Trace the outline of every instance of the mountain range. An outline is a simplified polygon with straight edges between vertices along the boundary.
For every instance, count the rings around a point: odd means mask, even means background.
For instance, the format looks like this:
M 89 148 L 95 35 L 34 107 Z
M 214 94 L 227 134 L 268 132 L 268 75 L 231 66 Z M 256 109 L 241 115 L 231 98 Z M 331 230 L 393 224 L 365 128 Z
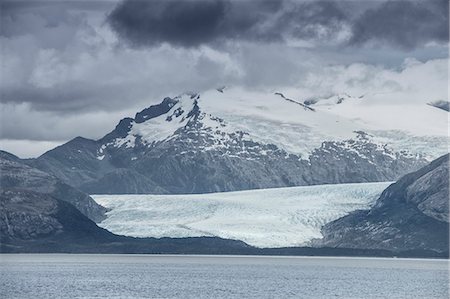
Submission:
M 78 137 L 28 162 L 32 166 L 47 172 L 87 193 L 94 194 L 124 194 L 133 193 L 172 194 L 216 192 L 322 184 L 391 181 L 424 165 L 431 160 L 446 152 L 448 137 L 445 129 L 447 112 L 427 104 L 404 106 L 400 112 L 398 105 L 374 105 L 368 96 L 353 97 L 346 94 L 333 96 L 322 99 L 296 100 L 284 93 L 256 93 L 242 90 L 221 88 L 201 94 L 193 93 L 163 99 L 160 103 L 144 109 L 131 118 L 123 118 L 114 130 L 97 140 Z
M 131 118 L 123 118 L 113 130 L 98 140 L 78 137 L 34 159 L 21 159 L 7 152 L 0 152 L 1 219 L 0 226 L 2 252 L 224 253 L 245 254 L 311 254 L 401 256 L 448 256 L 448 153 L 447 122 L 448 112 L 439 105 L 430 105 L 428 100 L 418 103 L 392 104 L 378 100 L 378 95 L 351 96 L 346 94 L 304 99 L 289 91 L 258 92 L 229 88 L 222 88 L 201 93 L 188 93 L 163 99 L 160 103 L 144 109 Z M 253 247 L 239 240 L 229 240 L 215 237 L 179 238 L 136 238 L 116 235 L 95 225 L 107 217 L 108 210 L 95 202 L 88 194 L 177 194 L 217 192 L 311 185 L 397 181 L 386 189 L 370 210 L 356 211 L 322 226 L 323 238 L 314 241 L 309 248 L 280 248 L 264 249 Z

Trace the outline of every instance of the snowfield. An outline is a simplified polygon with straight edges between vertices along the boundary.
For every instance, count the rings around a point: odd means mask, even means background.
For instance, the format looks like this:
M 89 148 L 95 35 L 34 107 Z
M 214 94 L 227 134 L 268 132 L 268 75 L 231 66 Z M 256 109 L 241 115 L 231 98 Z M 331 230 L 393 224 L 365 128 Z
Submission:
M 205 194 L 183 195 L 92 195 L 95 201 L 110 210 L 107 214 L 107 218 L 98 225 L 116 234 L 138 237 L 181 237 L 216 236 L 224 238 L 241 240 L 251 245 L 259 247 L 278 247 L 305 246 L 313 239 L 322 237 L 320 230 L 323 225 L 358 209 L 368 209 L 391 182 L 373 183 L 327 185 L 281 188 Z

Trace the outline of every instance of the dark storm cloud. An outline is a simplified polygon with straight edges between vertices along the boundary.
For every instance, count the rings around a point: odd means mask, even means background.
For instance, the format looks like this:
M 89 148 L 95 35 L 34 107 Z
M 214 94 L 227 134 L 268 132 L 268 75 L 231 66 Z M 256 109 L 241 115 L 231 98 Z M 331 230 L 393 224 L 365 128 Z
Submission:
M 353 26 L 353 36 L 350 42 L 353 44 L 363 44 L 369 42 L 382 42 L 399 46 L 406 49 L 414 48 L 425 44 L 432 41 L 444 43 L 448 41 L 449 31 L 449 4 L 448 0 L 430 0 L 428 1 L 390 1 L 382 4 L 376 8 L 368 10 L 360 16 Z
M 339 30 L 346 19 L 345 13 L 341 12 L 336 3 L 324 1 L 313 1 L 307 2 L 270 0 L 258 1 L 218 0 L 184 0 L 172 1 L 158 0 L 145 2 L 141 1 L 129 0 L 120 3 L 111 13 L 108 18 L 109 23 L 119 36 L 135 46 L 151 46 L 166 42 L 176 46 L 191 47 L 228 40 L 267 41 L 282 41 L 289 35 L 298 38 L 317 38 L 324 33 L 322 29 L 325 29 L 325 34 L 332 34 Z
M 225 15 L 225 3 L 222 1 L 157 1 L 145 2 L 141 1 L 123 2 L 116 7 L 109 17 L 109 21 L 113 28 L 122 36 L 136 44 L 145 43 L 158 43 L 166 41 L 173 44 L 188 45 L 194 45 L 205 42 L 208 42 L 216 36 L 219 29 L 218 28 Z
M 448 0 L 440 0 L 420 1 L 416 0 L 372 1 L 284 1 L 195 0 L 162 1 L 164 0 L 147 1 L 125 0 L 116 6 L 107 19 L 109 23 L 119 36 L 133 46 L 154 46 L 165 42 L 180 47 L 194 47 L 204 44 L 214 44 L 218 42 L 230 40 L 239 41 L 284 41 L 292 39 L 319 41 L 329 41 L 335 39 L 337 34 L 347 31 L 350 36 L 348 42 L 342 42 L 340 46 L 365 44 L 386 45 L 411 49 L 434 41 L 440 43 L 448 41 Z

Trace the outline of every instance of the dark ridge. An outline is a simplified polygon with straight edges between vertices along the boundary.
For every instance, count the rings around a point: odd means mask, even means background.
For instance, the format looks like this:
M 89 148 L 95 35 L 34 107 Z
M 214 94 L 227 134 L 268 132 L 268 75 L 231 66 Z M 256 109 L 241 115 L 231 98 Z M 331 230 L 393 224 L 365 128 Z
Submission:
M 275 95 L 279 95 L 280 96 L 287 101 L 291 102 L 298 105 L 302 106 L 305 110 L 309 110 L 315 112 L 315 109 L 310 107 L 309 106 L 305 104 L 291 99 L 284 96 L 282 93 L 276 92 Z
M 436 101 L 428 103 L 427 104 L 429 105 L 445 111 L 450 112 L 450 102 L 448 101 L 440 100 L 442 101 Z
M 177 103 L 177 100 L 172 98 L 166 97 L 160 104 L 154 105 L 139 112 L 135 115 L 135 119 L 134 119 L 136 123 L 141 123 L 146 121 L 147 120 L 157 117 L 166 113 Z
M 73 150 L 83 149 L 87 149 L 89 150 L 97 147 L 97 141 L 79 136 L 74 138 L 66 143 L 56 147 L 48 151 L 41 155 L 38 159 L 44 156 L 58 156 L 62 154 L 68 150 L 68 149 Z
M 126 137 L 131 127 L 131 124 L 134 120 L 128 117 L 121 120 L 120 121 L 112 132 L 109 133 L 99 140 L 100 143 L 104 143 L 104 141 L 109 141 L 118 138 L 122 138 Z
M 221 93 L 224 93 L 224 91 L 226 87 L 227 86 L 223 86 L 216 89 L 216 90 Z

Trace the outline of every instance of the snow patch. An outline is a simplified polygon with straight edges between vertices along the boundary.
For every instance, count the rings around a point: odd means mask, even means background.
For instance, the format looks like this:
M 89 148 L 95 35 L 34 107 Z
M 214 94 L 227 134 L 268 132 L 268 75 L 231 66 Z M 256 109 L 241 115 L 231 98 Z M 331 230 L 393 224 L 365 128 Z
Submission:
M 124 145 L 127 147 L 125 148 L 131 148 L 135 147 L 136 136 L 130 134 L 123 138 L 118 138 L 114 140 L 113 145 L 113 146 L 118 148 Z

